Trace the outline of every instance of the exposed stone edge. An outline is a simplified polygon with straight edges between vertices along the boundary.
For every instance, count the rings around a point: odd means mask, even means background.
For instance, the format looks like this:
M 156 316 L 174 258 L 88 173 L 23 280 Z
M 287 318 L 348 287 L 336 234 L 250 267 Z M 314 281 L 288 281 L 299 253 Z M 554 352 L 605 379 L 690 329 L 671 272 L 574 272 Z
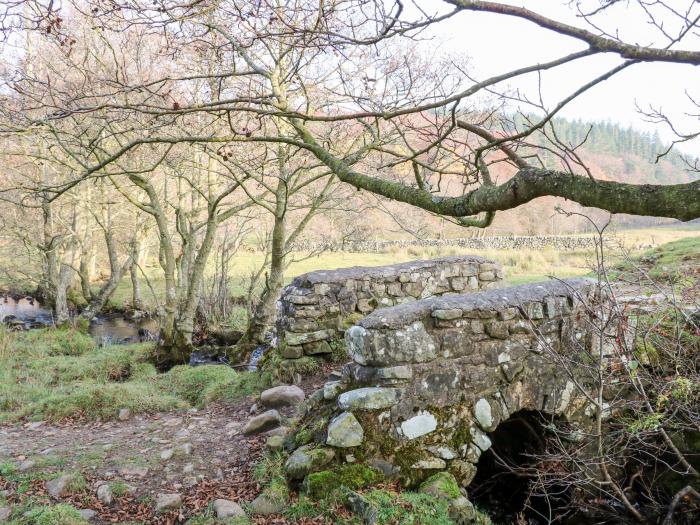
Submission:
M 396 329 L 429 316 L 433 311 L 441 309 L 461 309 L 465 311 L 480 309 L 491 309 L 500 310 L 510 307 L 515 307 L 530 302 L 541 301 L 550 296 L 572 296 L 579 292 L 587 289 L 594 285 L 596 280 L 588 278 L 572 278 L 568 279 L 544 281 L 540 283 L 531 283 L 493 290 L 427 298 L 391 307 L 375 310 L 357 324 L 367 329 Z
M 356 266 L 331 270 L 319 270 L 300 275 L 294 278 L 291 285 L 304 288 L 310 285 L 325 283 L 333 283 L 349 279 L 358 280 L 379 277 L 391 277 L 407 271 L 415 271 L 427 268 L 432 268 L 443 264 L 466 263 L 470 262 L 479 263 L 491 263 L 495 261 L 479 256 L 467 255 L 469 256 L 450 256 L 434 259 L 411 261 L 383 266 Z

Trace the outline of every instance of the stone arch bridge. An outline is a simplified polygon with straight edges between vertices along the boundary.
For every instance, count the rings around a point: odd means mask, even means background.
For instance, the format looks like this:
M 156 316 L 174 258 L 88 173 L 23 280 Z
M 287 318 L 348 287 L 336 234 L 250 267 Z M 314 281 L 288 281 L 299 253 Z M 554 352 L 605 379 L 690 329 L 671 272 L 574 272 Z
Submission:
M 492 445 L 488 435 L 503 421 L 519 411 L 538 411 L 571 420 L 590 420 L 590 409 L 584 392 L 592 370 L 566 367 L 566 356 L 595 352 L 602 340 L 591 327 L 589 309 L 596 293 L 596 283 L 588 279 L 569 279 L 421 299 L 374 311 L 344 332 L 350 363 L 344 366 L 341 377 L 328 383 L 309 398 L 307 409 L 298 426 L 288 465 L 289 478 L 301 480 L 314 471 L 332 469 L 347 463 L 363 462 L 380 468 L 385 474 L 399 477 L 406 485 L 414 485 L 440 471 L 449 471 L 465 488 L 474 479 L 480 455 Z M 603 347 L 614 342 L 603 339 Z

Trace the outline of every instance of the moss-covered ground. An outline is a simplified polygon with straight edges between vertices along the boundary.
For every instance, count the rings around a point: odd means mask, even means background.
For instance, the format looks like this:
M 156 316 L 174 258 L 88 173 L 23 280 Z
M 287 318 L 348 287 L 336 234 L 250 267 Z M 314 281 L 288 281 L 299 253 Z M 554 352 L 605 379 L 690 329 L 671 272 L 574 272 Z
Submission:
M 238 399 L 259 391 L 268 384 L 260 375 L 220 366 L 178 366 L 160 375 L 151 363 L 154 348 L 152 343 L 98 347 L 89 336 L 70 329 L 48 329 L 25 332 L 11 332 L 0 326 L 0 423 L 22 419 L 54 421 L 64 419 L 108 420 L 116 418 L 120 409 L 125 408 L 134 413 L 147 413 L 202 406 L 221 399 Z

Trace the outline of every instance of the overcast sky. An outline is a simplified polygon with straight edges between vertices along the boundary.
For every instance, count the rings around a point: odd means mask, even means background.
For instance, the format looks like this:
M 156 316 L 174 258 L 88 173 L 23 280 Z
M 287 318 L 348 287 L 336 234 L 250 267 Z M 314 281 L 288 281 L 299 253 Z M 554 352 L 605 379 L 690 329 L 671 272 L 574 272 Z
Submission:
M 665 64 L 641 64 L 632 66 L 587 92 L 565 109 L 561 115 L 589 120 L 609 120 L 647 130 L 658 129 L 664 140 L 670 140 L 673 135 L 665 129 L 644 123 L 635 109 L 635 102 L 644 108 L 651 104 L 674 116 L 685 132 L 700 129 L 700 118 L 684 116 L 688 112 L 699 112 L 689 103 L 685 90 L 700 101 L 700 68 L 687 65 Z M 585 48 L 584 44 L 541 28 L 528 21 L 487 13 L 464 12 L 436 26 L 431 44 L 446 53 L 460 52 L 469 55 L 475 76 L 482 78 L 526 65 L 549 60 Z M 543 92 L 546 104 L 551 107 L 578 87 L 620 63 L 620 57 L 610 54 L 588 58 L 543 74 Z M 628 42 L 660 46 L 666 44 L 645 20 L 642 12 L 622 4 L 608 11 L 599 22 L 608 30 L 616 27 Z M 559 0 L 522 0 L 512 3 L 572 24 L 583 26 L 583 22 L 576 19 L 572 10 Z M 510 86 L 528 90 L 532 95 L 536 95 L 536 75 L 530 75 L 511 82 Z M 442 0 L 419 0 L 419 4 L 428 12 L 446 9 Z M 686 153 L 700 154 L 700 141 L 682 146 Z M 685 44 L 682 48 L 700 50 L 700 38 L 696 36 Z M 670 0 L 679 8 L 688 5 L 688 0 Z M 667 26 L 675 21 L 664 15 Z

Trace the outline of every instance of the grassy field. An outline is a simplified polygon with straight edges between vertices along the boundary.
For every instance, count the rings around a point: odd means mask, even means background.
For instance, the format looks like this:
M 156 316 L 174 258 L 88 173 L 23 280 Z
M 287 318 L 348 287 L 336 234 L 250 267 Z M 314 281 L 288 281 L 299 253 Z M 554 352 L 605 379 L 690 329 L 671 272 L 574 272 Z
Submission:
M 287 281 L 298 275 L 311 271 L 356 266 L 380 266 L 413 260 L 453 255 L 473 254 L 495 260 L 503 265 L 508 283 L 518 284 L 543 280 L 549 277 L 570 277 L 588 275 L 594 263 L 594 250 L 559 251 L 552 248 L 537 250 L 477 250 L 464 248 L 451 247 L 447 248 L 413 248 L 382 253 L 349 253 L 345 252 L 327 253 L 305 258 L 302 254 L 293 254 L 294 258 L 302 259 L 291 264 L 287 272 Z M 676 229 L 653 229 L 629 230 L 608 233 L 609 244 L 621 247 L 611 251 L 620 253 L 623 249 L 636 256 L 654 246 L 685 238 L 700 238 L 700 229 Z M 262 262 L 263 254 L 243 252 L 233 258 L 230 271 L 234 295 L 244 295 L 249 276 Z M 131 282 L 124 278 L 113 297 L 112 302 L 116 307 L 128 304 L 131 296 Z M 163 285 L 160 268 L 150 266 L 147 271 L 149 279 L 157 296 L 163 294 Z M 154 296 L 144 287 L 145 299 L 154 302 Z

